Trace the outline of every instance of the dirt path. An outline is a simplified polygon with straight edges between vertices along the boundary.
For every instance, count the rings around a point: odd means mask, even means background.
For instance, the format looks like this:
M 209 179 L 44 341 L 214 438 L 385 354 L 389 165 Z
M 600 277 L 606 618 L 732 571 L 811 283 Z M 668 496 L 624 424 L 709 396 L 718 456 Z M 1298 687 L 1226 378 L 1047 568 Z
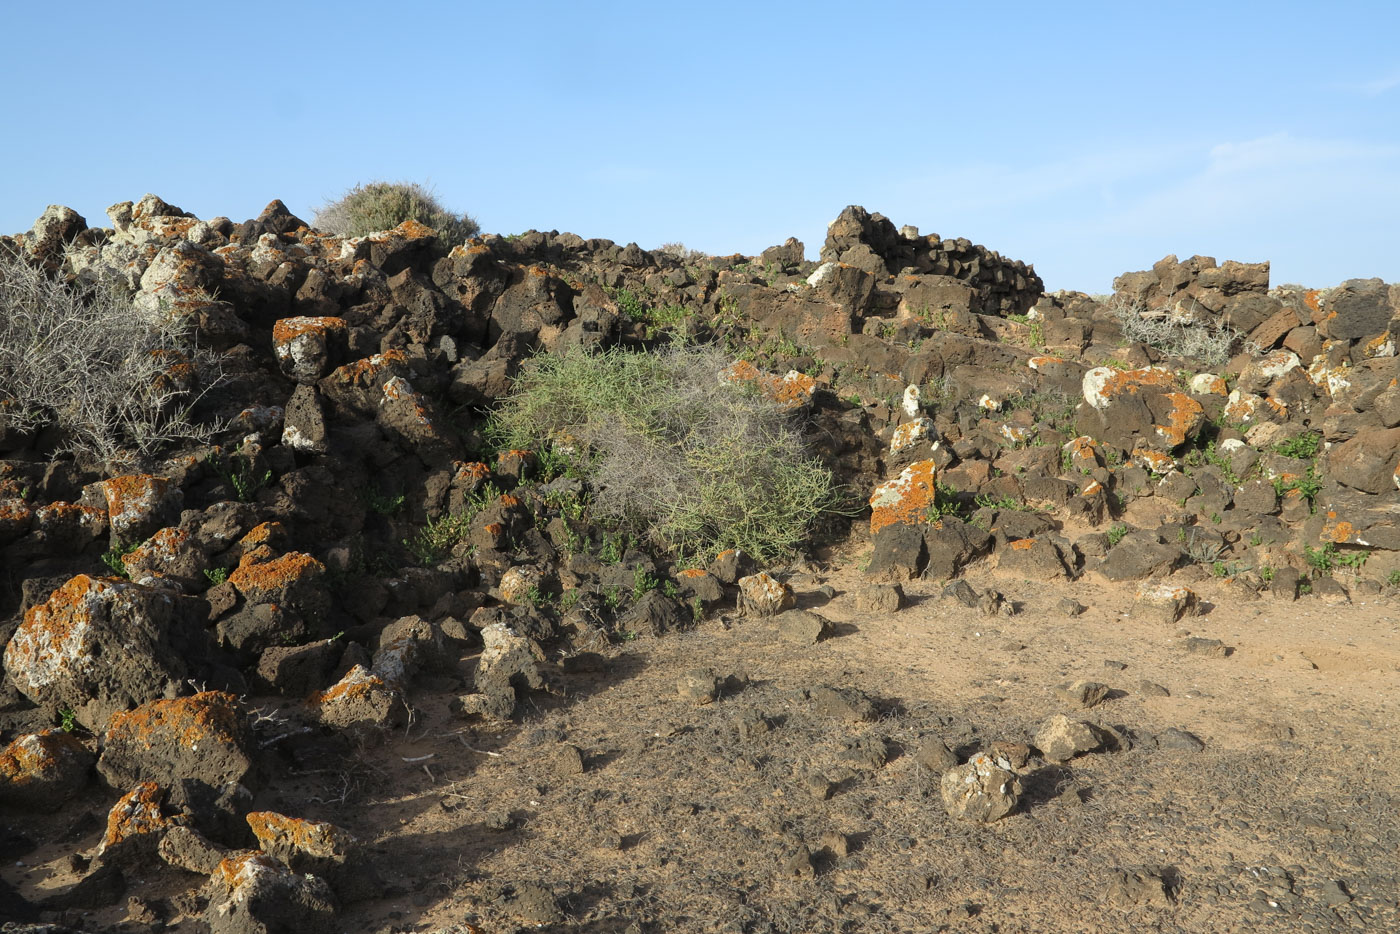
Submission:
M 1244 601 L 1210 580 L 1197 586 L 1209 612 L 1166 630 L 1125 617 L 1132 590 L 1089 582 L 1049 584 L 973 576 L 974 588 L 997 587 L 1017 606 L 1015 616 L 983 617 L 921 582 L 906 587 L 907 607 L 892 615 L 860 614 L 853 595 L 865 585 L 854 570 L 793 576 L 801 603 L 833 621 L 836 635 L 812 646 L 781 641 L 771 620 L 718 618 L 689 633 L 632 642 L 561 666 L 553 693 L 532 696 L 521 722 L 500 733 L 473 727 L 449 712 L 452 678 L 419 691 L 413 727 L 351 760 L 292 762 L 259 796 L 258 806 L 337 822 L 369 841 L 385 878 L 384 899 L 346 906 L 345 930 L 388 931 L 589 931 L 1286 931 L 1396 930 L 1400 817 L 1393 777 L 1400 729 L 1400 607 L 1388 599 L 1333 608 L 1317 602 Z M 954 821 L 944 812 L 935 773 L 918 763 L 920 746 L 936 736 L 963 757 L 996 741 L 1029 742 L 1041 720 L 1062 711 L 1116 730 L 1124 748 L 1053 765 L 1030 759 L 1020 808 L 992 826 Z M 845 719 L 807 697 L 818 686 L 859 689 L 877 705 L 873 720 Z M 701 707 L 677 697 L 677 678 L 699 666 L 729 680 L 718 701 Z M 1111 698 L 1090 711 L 1070 711 L 1052 689 L 1075 677 L 1107 683 Z M 34 860 L 3 875 L 33 895 L 59 879 Z M 1186 635 L 1222 641 L 1229 657 L 1191 653 Z M 1170 748 L 1172 727 L 1204 741 L 1201 751 Z M 1058 607 L 1067 593 L 1089 609 L 1073 617 Z
M 1395 760 L 1400 715 L 1400 608 L 1390 601 L 1329 608 L 1318 602 L 1242 601 L 1199 587 L 1209 613 L 1183 621 L 1191 636 L 1218 639 L 1233 651 L 1225 658 L 1190 653 L 1182 647 L 1187 629 L 1164 631 L 1124 617 L 1132 594 L 1125 588 L 1079 583 L 1070 590 L 1089 609 L 1069 618 L 1056 608 L 1066 588 L 995 579 L 972 579 L 977 588 L 995 585 L 1018 605 L 1016 616 L 984 618 L 954 602 L 940 599 L 933 584 L 907 587 L 910 606 L 891 617 L 856 612 L 851 593 L 863 586 L 855 574 L 813 575 L 794 579 L 803 602 L 837 623 L 837 636 L 811 647 L 779 642 L 770 621 L 715 622 L 681 636 L 626 645 L 602 674 L 568 676 L 573 697 L 552 709 L 536 708 L 519 731 L 495 737 L 456 734 L 384 756 L 451 752 L 457 735 L 500 758 L 473 754 L 410 791 L 375 807 L 396 820 L 359 827 L 405 858 L 436 846 L 442 855 L 413 862 L 432 869 L 432 883 L 394 908 L 423 931 L 474 918 L 486 931 L 549 921 L 547 892 L 571 922 L 558 930 L 841 931 L 1336 930 L 1397 928 L 1395 851 L 1400 837 L 1391 763 Z M 934 777 L 916 763 L 914 751 L 931 734 L 964 755 L 993 740 L 1028 741 L 1039 722 L 1065 708 L 1052 687 L 1068 678 L 1093 678 L 1114 690 L 1106 703 L 1080 715 L 1130 737 L 1131 750 L 1082 756 L 1063 766 L 1031 764 L 1022 808 L 990 826 L 955 823 L 941 809 Z M 843 721 L 815 712 L 803 693 L 816 686 L 856 687 L 870 695 L 880 709 L 874 722 Z M 699 708 L 676 699 L 676 678 L 701 664 L 744 685 Z M 1202 752 L 1158 749 L 1155 739 L 1172 727 L 1206 743 Z M 587 769 L 580 775 L 558 765 L 560 745 L 582 749 Z M 1120 874 L 1148 869 L 1166 883 L 1152 890 Z M 863 760 L 873 740 L 890 760 L 878 768 Z M 1171 692 L 1151 697 L 1140 685 L 1148 679 Z

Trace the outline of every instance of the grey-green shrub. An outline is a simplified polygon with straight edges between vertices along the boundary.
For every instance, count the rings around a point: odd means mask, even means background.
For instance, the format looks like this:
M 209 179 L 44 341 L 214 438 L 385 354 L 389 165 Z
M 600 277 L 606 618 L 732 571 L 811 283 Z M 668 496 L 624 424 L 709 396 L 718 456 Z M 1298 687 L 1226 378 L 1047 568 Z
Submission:
M 65 435 L 64 449 L 94 454 L 111 465 L 141 459 L 176 441 L 206 441 L 213 430 L 193 423 L 188 414 L 196 398 L 179 372 L 191 368 L 200 375 L 206 392 L 220 381 L 213 358 L 196 350 L 188 321 L 162 311 L 152 313 L 137 307 L 120 284 L 109 281 L 65 281 L 34 267 L 14 253 L 0 249 L 0 428 L 27 430 L 55 424 Z
M 816 520 L 839 502 L 832 474 L 807 453 L 793 418 L 749 384 L 724 381 L 719 374 L 732 361 L 714 347 L 675 347 L 659 353 L 635 353 L 616 349 L 592 354 L 576 348 L 561 355 L 541 355 L 528 362 L 492 424 L 511 447 L 573 448 L 594 488 L 595 515 L 627 526 L 677 557 L 705 560 L 728 548 L 738 548 L 762 561 L 791 556 L 805 542 Z
M 410 219 L 434 229 L 447 245 L 456 245 L 479 233 L 479 224 L 467 214 L 451 212 L 442 206 L 431 192 L 419 184 L 376 181 L 355 186 L 338 199 L 322 207 L 314 216 L 313 225 L 341 236 L 356 237 L 391 229 Z
M 1226 323 L 1214 324 L 1207 320 L 1186 321 L 1175 318 L 1164 310 L 1148 311 L 1142 304 L 1114 298 L 1110 306 L 1126 339 L 1152 346 L 1171 356 L 1194 362 L 1205 367 L 1219 366 L 1229 361 L 1233 347 L 1243 337 Z

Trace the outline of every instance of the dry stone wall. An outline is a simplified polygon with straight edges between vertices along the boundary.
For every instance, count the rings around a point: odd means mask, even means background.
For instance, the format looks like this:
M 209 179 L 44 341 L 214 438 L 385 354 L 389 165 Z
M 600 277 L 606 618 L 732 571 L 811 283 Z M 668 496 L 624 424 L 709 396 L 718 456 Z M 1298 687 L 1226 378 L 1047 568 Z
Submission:
M 194 723 L 211 703 L 231 726 L 208 748 L 171 715 L 157 762 L 110 744 L 99 765 L 121 832 L 82 890 L 117 898 L 109 866 L 123 853 L 204 872 L 215 901 L 250 886 L 319 919 L 364 882 L 332 858 L 291 891 L 299 856 L 248 839 L 252 780 L 325 744 L 342 753 L 404 723 L 420 683 L 474 652 L 478 667 L 451 707 L 463 719 L 505 720 L 526 693 L 551 690 L 559 652 L 582 656 L 611 639 L 666 634 L 723 605 L 779 615 L 791 602 L 781 571 L 730 551 L 700 569 L 584 526 L 566 507 L 583 487 L 550 471 L 547 451 L 494 451 L 482 423 L 529 355 L 577 348 L 656 348 L 676 339 L 716 342 L 744 360 L 722 374 L 776 397 L 801 421 L 814 453 L 869 504 L 854 522 L 836 517 L 822 535 L 870 540 L 872 580 L 954 579 L 973 563 L 1018 579 L 1147 581 L 1137 614 L 1174 620 L 1198 607 L 1188 585 L 1205 574 L 1228 578 L 1241 595 L 1295 598 L 1309 589 L 1338 604 L 1400 583 L 1400 359 L 1396 354 L 1400 290 L 1373 278 L 1322 290 L 1270 286 L 1268 264 L 1173 258 L 1117 279 L 1113 297 L 1045 292 L 1032 267 L 961 239 L 924 235 L 853 206 L 833 221 L 816 263 L 794 239 L 754 257 L 680 255 L 553 231 L 476 238 L 449 251 L 418 223 L 351 240 L 314 230 L 277 200 L 251 220 L 199 219 L 153 195 L 109 209 L 111 227 L 97 228 L 58 206 L 0 247 L 59 278 L 120 281 L 140 308 L 181 318 L 220 362 L 221 378 L 202 387 L 183 363 L 194 417 L 217 427 L 210 442 L 119 466 L 63 453 L 61 431 L 0 426 L 0 606 L 5 664 L 0 729 L 12 766 L 0 770 L 0 803 L 31 801 L 34 786 L 72 797 L 91 783 L 92 760 L 45 733 L 62 722 L 115 738 L 132 714 L 184 709 Z M 987 615 L 1015 611 L 1000 593 L 964 587 L 954 596 Z M 830 634 L 811 614 L 782 618 L 790 638 L 809 643 Z M 273 717 L 244 704 L 252 691 L 278 697 L 291 712 Z M 238 774 L 199 772 L 214 749 Z M 146 634 L 133 657 L 118 632 Z M 1015 801 L 973 807 L 986 820 Z M 133 837 L 125 817 L 149 815 Z

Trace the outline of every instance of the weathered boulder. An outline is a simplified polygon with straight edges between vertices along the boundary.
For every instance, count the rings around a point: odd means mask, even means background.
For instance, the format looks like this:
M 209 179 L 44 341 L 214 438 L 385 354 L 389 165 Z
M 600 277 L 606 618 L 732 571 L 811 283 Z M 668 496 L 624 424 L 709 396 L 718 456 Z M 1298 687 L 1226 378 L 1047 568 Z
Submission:
M 198 541 L 185 528 L 167 527 L 156 532 L 134 549 L 120 557 L 129 579 L 138 583 L 148 584 L 163 580 L 173 582 L 189 593 L 199 589 L 206 581 L 203 572 L 209 567 L 209 563 Z
M 650 590 L 617 619 L 616 625 L 619 631 L 641 635 L 656 636 L 677 630 L 684 626 L 690 617 L 676 601 L 657 590 Z
M 1034 743 L 1048 762 L 1065 762 L 1077 755 L 1099 749 L 1103 744 L 1103 737 L 1100 729 L 1085 721 L 1077 720 L 1062 714 L 1056 714 L 1044 721 L 1036 732 Z
M 291 552 L 275 557 L 254 550 L 244 554 L 237 567 L 226 579 L 250 605 L 271 605 L 295 611 L 305 617 L 320 617 L 329 606 L 329 597 L 324 584 L 326 568 L 319 560 L 305 553 Z
M 758 573 L 738 579 L 739 594 L 738 601 L 741 613 L 763 616 L 772 616 L 792 608 L 796 605 L 794 592 L 790 586 L 765 572 Z
M 480 631 L 484 647 L 478 661 L 474 681 L 477 693 L 459 697 L 459 707 L 464 714 L 484 716 L 491 719 L 508 719 L 514 710 L 517 698 L 516 689 L 541 690 L 546 684 L 539 666 L 540 659 L 537 649 L 531 641 L 504 623 L 488 624 Z
M 362 665 L 355 665 L 340 681 L 325 690 L 314 692 L 306 701 L 312 713 L 321 723 L 368 737 L 378 732 L 401 724 L 407 713 L 400 694 L 394 687 Z
M 317 876 L 295 872 L 268 854 L 244 852 L 221 861 L 202 891 L 208 902 L 203 918 L 212 934 L 272 934 L 295 931 L 310 934 L 331 934 L 338 906 L 329 885 Z
M 1048 537 L 1036 536 L 1011 541 L 997 552 L 997 570 L 1003 573 L 1031 579 L 1046 580 L 1065 578 L 1071 576 L 1071 571 L 1059 546 Z
M 1077 409 L 1077 429 L 1080 433 L 1122 448 L 1131 449 L 1137 448 L 1164 453 L 1175 450 L 1194 438 L 1205 424 L 1204 407 L 1188 394 L 1178 390 L 1176 376 L 1163 367 L 1149 367 L 1133 370 L 1120 370 L 1109 367 L 1096 367 L 1084 373 L 1082 390 L 1086 405 Z
M 1330 449 L 1325 456 L 1325 473 L 1339 483 L 1367 493 L 1376 494 L 1394 491 L 1400 484 L 1395 475 L 1400 466 L 1400 428 L 1361 430 L 1349 440 Z
M 1381 278 L 1350 279 L 1325 293 L 1321 299 L 1322 318 L 1318 325 L 1319 332 L 1325 337 L 1350 341 L 1371 337 L 1386 331 L 1395 312 L 1390 302 L 1388 287 Z
M 351 833 L 329 822 L 290 817 L 271 811 L 259 811 L 246 814 L 246 820 L 263 852 L 295 871 L 325 878 L 343 901 L 354 901 L 375 895 L 368 885 L 374 879 L 364 859 L 365 852 L 359 840 Z
M 940 784 L 941 797 L 949 814 L 955 818 L 983 823 L 991 823 L 1011 813 L 1019 803 L 1022 787 L 1019 778 L 988 753 L 977 753 L 966 764 L 948 769 L 943 775 Z
M 332 367 L 345 353 L 348 346 L 347 322 L 340 317 L 317 316 L 301 316 L 282 319 L 275 323 L 272 334 L 274 355 L 283 374 L 301 384 L 314 383 L 327 375 Z
M 76 721 L 95 731 L 102 731 L 111 715 L 136 705 L 178 694 L 188 673 L 181 629 L 192 624 L 189 605 L 168 593 L 123 581 L 76 576 L 54 592 L 44 604 L 30 608 L 6 648 L 3 665 L 17 689 L 36 704 L 72 710 Z
M 778 636 L 785 641 L 806 645 L 812 645 L 831 636 L 834 630 L 829 620 L 815 613 L 804 610 L 790 609 L 778 615 L 776 619 Z
M 95 863 L 119 866 L 132 861 L 146 862 L 154 859 L 161 839 L 167 831 L 184 823 L 181 816 L 168 816 L 164 807 L 166 791 L 154 781 L 145 781 L 138 784 L 120 798 L 108 813 L 104 834 L 95 852 Z
M 169 478 L 142 474 L 114 477 L 99 484 L 107 504 L 108 521 L 114 548 L 143 541 L 158 529 L 178 523 L 184 494 Z
M 1107 580 L 1115 582 L 1141 580 L 1151 577 L 1165 576 L 1185 562 L 1186 558 L 1181 548 L 1175 544 L 1165 542 L 1157 532 L 1146 530 L 1128 532 L 1095 569 Z
M 236 697 L 227 693 L 208 691 L 188 697 L 148 702 L 131 711 L 114 714 L 104 735 L 97 771 L 114 788 L 129 787 L 140 782 L 153 781 L 167 787 L 182 779 L 198 781 L 212 788 L 249 782 L 253 766 L 250 732 Z
M 87 785 L 94 760 L 93 756 L 81 742 L 70 733 L 54 730 L 20 735 L 0 752 L 0 804 L 44 812 L 56 811 Z
M 1197 595 L 1189 588 L 1164 582 L 1143 584 L 1138 590 L 1131 609 L 1131 616 L 1135 619 L 1164 626 L 1177 622 L 1184 616 L 1195 613 L 1199 605 Z

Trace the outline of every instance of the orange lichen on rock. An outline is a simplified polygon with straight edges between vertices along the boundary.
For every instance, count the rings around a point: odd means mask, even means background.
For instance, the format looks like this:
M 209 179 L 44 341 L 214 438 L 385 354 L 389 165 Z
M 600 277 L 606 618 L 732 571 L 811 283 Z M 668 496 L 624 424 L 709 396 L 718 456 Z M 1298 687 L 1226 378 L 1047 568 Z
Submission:
M 130 742 L 148 749 L 170 742 L 185 748 L 194 749 L 201 743 L 214 742 L 227 745 L 238 745 L 242 732 L 242 722 L 239 718 L 236 696 L 223 692 L 207 691 L 187 697 L 147 702 L 131 711 L 114 714 L 104 735 L 104 746 Z
M 698 568 L 682 569 L 676 576 L 692 579 L 705 577 L 709 574 L 706 570 Z
M 332 332 L 343 332 L 349 327 L 343 318 L 326 316 L 300 316 L 277 320 L 273 328 L 273 341 L 281 353 L 280 347 L 289 343 L 299 337 L 310 334 L 323 337 Z
M 1355 541 L 1356 529 L 1350 521 L 1338 519 L 1335 510 L 1329 510 L 1319 535 L 1319 539 L 1339 544 L 1345 544 Z
M 251 599 L 257 596 L 270 594 L 281 590 L 288 585 L 323 575 L 327 569 L 320 561 L 309 555 L 299 552 L 290 552 L 277 558 L 262 562 L 249 561 L 249 556 L 245 556 L 236 569 L 229 575 L 228 580 L 243 595 Z
M 869 503 L 872 509 L 870 532 L 875 534 L 885 527 L 896 523 L 917 524 L 924 522 L 930 508 L 935 502 L 936 493 L 937 463 L 932 460 L 924 460 L 911 465 L 903 470 L 898 478 L 878 486 L 870 498 Z
M 1170 447 L 1175 448 L 1185 443 L 1203 426 L 1205 419 L 1204 410 L 1200 403 L 1184 393 L 1172 391 L 1163 395 L 1172 402 L 1172 407 L 1168 415 L 1167 424 L 1154 426 L 1159 437 Z
M 270 544 L 285 534 L 285 527 L 279 522 L 275 521 L 261 522 L 254 527 L 239 540 L 240 545 L 248 547 L 264 544 Z
M 19 736 L 0 752 L 0 798 L 5 797 L 6 787 L 17 790 L 29 785 L 50 781 L 58 777 L 75 763 L 80 763 L 89 759 L 89 754 L 81 742 L 71 734 L 56 730 L 45 730 Z
M 45 603 L 31 606 L 5 650 L 5 668 L 14 677 L 20 678 L 31 687 L 41 687 L 56 680 L 69 669 L 88 672 L 94 665 L 91 650 L 94 640 L 91 617 L 93 608 L 100 602 L 107 591 L 129 585 L 120 582 L 96 579 L 78 574 L 53 593 Z
M 1035 538 L 1017 539 L 1009 543 L 1009 549 L 1016 551 L 1027 551 L 1033 548 L 1036 542 Z
M 453 483 L 479 483 L 490 477 L 490 469 L 484 462 L 456 462 Z
M 744 613 L 755 613 L 761 616 L 771 616 L 796 606 L 794 592 L 790 586 L 778 580 L 765 572 L 740 578 L 737 583 L 739 590 L 739 606 Z
M 392 349 L 351 363 L 339 368 L 332 376 L 338 376 L 344 381 L 354 385 L 365 386 L 392 367 L 407 367 L 407 358 L 402 350 Z
M 1176 467 L 1176 461 L 1168 454 L 1139 447 L 1134 449 L 1130 456 L 1133 463 L 1146 469 L 1155 474 L 1165 474 Z
M 890 452 L 894 453 L 913 446 L 930 437 L 933 430 L 933 423 L 927 416 L 921 416 L 913 420 L 897 427 L 893 434 L 890 445 Z
M 437 236 L 437 232 L 432 228 L 410 217 L 388 232 L 394 236 L 398 236 L 409 240 L 420 239 Z
M 34 511 L 24 500 L 17 498 L 10 499 L 0 499 L 0 541 L 16 538 L 28 531 L 33 518 Z
M 295 853 L 323 859 L 342 859 L 349 854 L 358 842 L 352 834 L 331 823 L 290 817 L 271 811 L 248 812 L 245 819 L 262 849 L 285 859 Z
M 365 697 L 377 690 L 387 689 L 384 680 L 362 665 L 355 665 L 339 682 L 323 691 L 313 692 L 308 699 L 309 704 L 320 706 L 355 697 Z
M 97 851 L 99 855 L 111 848 L 139 837 L 161 834 L 177 822 L 164 816 L 161 811 L 161 803 L 165 793 L 156 782 L 146 781 L 139 784 L 119 800 L 109 813 L 105 832 Z
M 1096 367 L 1086 373 L 1083 382 L 1084 397 L 1095 409 L 1104 409 L 1116 398 L 1124 394 L 1137 394 L 1146 388 L 1170 390 L 1176 387 L 1176 378 L 1172 372 L 1161 367 L 1152 366 L 1133 370 L 1119 370 L 1109 367 Z
M 753 382 L 760 392 L 785 409 L 799 408 L 809 403 L 817 385 L 815 378 L 792 369 L 785 376 L 764 373 L 748 360 L 740 360 L 724 368 L 719 375 L 722 381 L 732 383 Z
M 1101 465 L 1098 453 L 1099 444 L 1088 436 L 1078 436 L 1065 443 L 1063 450 L 1069 457 L 1071 466 L 1078 470 L 1087 472 Z
M 159 530 L 146 541 L 132 551 L 122 556 L 120 560 L 130 576 L 136 568 L 156 564 L 168 564 L 176 560 L 190 540 L 190 533 L 186 530 L 176 527 L 168 527 Z

